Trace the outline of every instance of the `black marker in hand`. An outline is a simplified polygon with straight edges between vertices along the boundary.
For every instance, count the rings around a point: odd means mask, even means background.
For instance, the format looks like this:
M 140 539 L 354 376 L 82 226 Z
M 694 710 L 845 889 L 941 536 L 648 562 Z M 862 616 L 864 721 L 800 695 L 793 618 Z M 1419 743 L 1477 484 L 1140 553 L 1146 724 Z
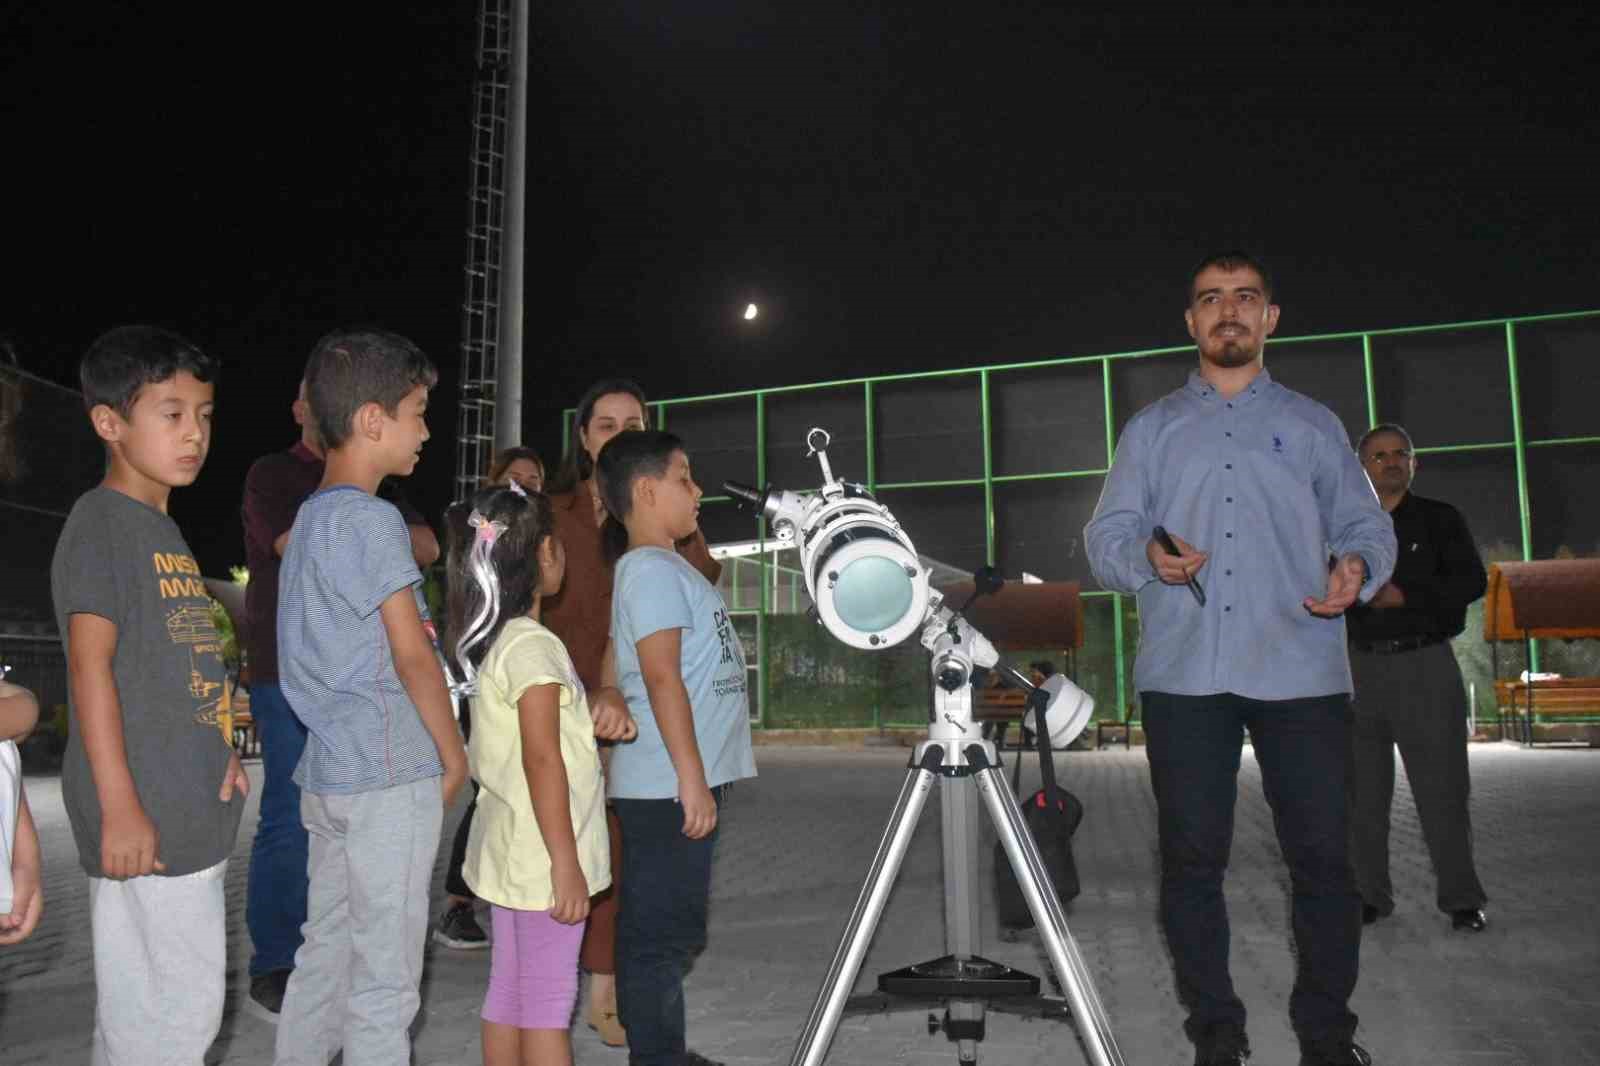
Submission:
M 1169 555 L 1178 556 L 1183 554 L 1178 548 L 1166 530 L 1158 524 L 1153 531 L 1154 538 Z M 1185 577 L 1187 586 L 1200 606 L 1204 606 L 1206 602 L 1204 590 L 1192 574 L 1186 573 Z

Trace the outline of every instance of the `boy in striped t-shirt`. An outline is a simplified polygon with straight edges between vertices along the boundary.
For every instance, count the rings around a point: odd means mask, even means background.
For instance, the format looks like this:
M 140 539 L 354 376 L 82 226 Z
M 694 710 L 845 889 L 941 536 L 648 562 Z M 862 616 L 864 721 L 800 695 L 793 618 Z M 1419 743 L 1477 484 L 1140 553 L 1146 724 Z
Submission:
M 293 777 L 302 790 L 301 815 L 310 836 L 307 922 L 282 1007 L 274 1061 L 280 1066 L 324 1066 L 342 1046 L 346 1065 L 405 1063 L 410 1059 L 408 1028 L 418 1008 L 430 878 L 444 811 L 466 779 L 466 757 L 430 636 L 408 532 L 398 509 L 373 495 L 384 476 L 411 474 L 428 433 L 423 412 L 437 373 L 425 355 L 406 339 L 377 330 L 340 330 L 319 340 L 306 370 L 307 399 L 327 450 L 323 483 L 299 508 L 281 563 L 277 620 L 280 686 L 308 730 L 307 746 Z

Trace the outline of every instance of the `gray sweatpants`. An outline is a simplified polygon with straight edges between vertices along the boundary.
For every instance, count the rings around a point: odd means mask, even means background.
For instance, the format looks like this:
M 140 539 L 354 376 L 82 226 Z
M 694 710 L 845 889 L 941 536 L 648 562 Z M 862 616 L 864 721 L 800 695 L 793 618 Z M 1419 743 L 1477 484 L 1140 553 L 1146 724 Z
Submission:
M 91 1066 L 200 1066 L 220 1027 L 224 1007 L 226 934 L 224 886 L 227 860 L 203 870 L 180 876 L 147 875 L 124 880 L 89 878 L 90 917 L 95 976 L 96 1009 Z
M 1447 642 L 1389 655 L 1351 650 L 1350 659 L 1355 688 L 1351 804 L 1351 858 L 1362 900 L 1387 915 L 1394 907 L 1388 849 L 1396 747 L 1404 763 L 1437 881 L 1437 906 L 1446 912 L 1481 907 L 1487 898 L 1475 872 L 1469 806 L 1470 782 L 1467 751 L 1465 692 L 1457 662 Z
M 429 884 L 440 835 L 442 812 L 441 780 L 435 777 L 405 785 L 353 795 L 302 794 L 301 815 L 309 834 L 309 892 L 304 936 L 286 992 L 277 1033 L 275 1066 L 325 1066 L 342 1046 L 345 1066 L 403 1066 L 410 1061 L 410 1026 L 420 1005 L 419 986 L 429 914 Z

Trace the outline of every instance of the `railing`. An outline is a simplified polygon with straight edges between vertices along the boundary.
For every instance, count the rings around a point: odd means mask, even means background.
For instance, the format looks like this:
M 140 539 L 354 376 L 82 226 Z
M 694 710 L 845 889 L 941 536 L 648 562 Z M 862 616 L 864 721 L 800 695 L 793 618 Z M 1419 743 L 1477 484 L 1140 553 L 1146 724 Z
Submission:
M 771 399 L 805 392 L 859 388 L 865 434 L 865 481 L 871 492 L 891 494 L 902 490 L 965 486 L 982 488 L 985 562 L 997 563 L 996 486 L 1023 482 L 1102 477 L 1110 467 L 1119 423 L 1134 412 L 1118 408 L 1113 371 L 1129 361 L 1194 355 L 1191 344 L 1134 351 L 830 381 L 676 398 L 653 403 L 655 424 L 664 427 L 693 413 L 696 407 L 747 400 L 754 406 L 753 472 L 758 483 L 766 482 L 768 461 L 768 409 Z M 1478 334 L 1498 331 L 1503 343 L 1505 387 L 1508 394 L 1510 439 L 1471 440 L 1470 425 L 1462 424 L 1454 439 L 1427 445 L 1413 428 L 1419 457 L 1478 452 L 1511 453 L 1515 463 L 1517 535 L 1521 558 L 1533 559 L 1535 538 L 1527 456 L 1530 450 L 1576 448 L 1600 444 L 1600 433 L 1590 432 L 1533 438 L 1526 433 L 1518 343 L 1529 331 L 1590 319 L 1600 327 L 1600 310 L 1271 339 L 1267 362 L 1271 369 L 1306 346 L 1358 344 L 1365 411 L 1345 414 L 1347 428 L 1360 421 L 1362 429 L 1378 424 L 1385 356 L 1374 349 L 1393 339 L 1452 333 Z M 1103 462 L 1081 468 L 1007 473 L 997 472 L 994 452 L 995 428 L 990 386 L 1007 375 L 1055 368 L 1099 366 L 1104 438 Z M 884 386 L 909 382 L 976 377 L 979 408 L 974 412 L 981 428 L 982 462 L 980 475 L 937 480 L 879 481 L 876 403 Z M 1115 666 L 1117 715 L 1123 718 L 1129 705 L 1128 644 L 1122 594 L 1090 588 L 1083 594 L 1088 600 L 1109 599 Z M 756 616 L 761 708 L 766 706 L 768 648 L 766 618 L 771 611 L 769 563 L 762 554 L 761 596 Z M 1586 373 L 1591 398 L 1600 382 L 1600 329 L 1595 330 L 1584 355 L 1569 360 L 1580 375 Z M 563 448 L 569 447 L 571 409 L 563 420 Z M 703 505 L 732 504 L 727 496 L 706 495 Z M 1356 360 L 1354 347 L 1350 351 L 1330 353 L 1330 358 Z M 1478 383 L 1482 389 L 1498 389 L 1500 384 L 1486 378 Z M 1530 668 L 1539 669 L 1539 647 L 1535 646 Z M 1581 428 L 1600 430 L 1600 419 Z M 1295 387 L 1291 373 L 1278 377 Z M 920 546 L 916 527 L 907 530 Z M 752 535 L 763 538 L 765 530 L 757 528 Z M 1321 400 L 1316 389 L 1302 389 Z M 1482 372 L 1482 360 L 1471 367 Z M 690 436 L 691 452 L 698 446 Z

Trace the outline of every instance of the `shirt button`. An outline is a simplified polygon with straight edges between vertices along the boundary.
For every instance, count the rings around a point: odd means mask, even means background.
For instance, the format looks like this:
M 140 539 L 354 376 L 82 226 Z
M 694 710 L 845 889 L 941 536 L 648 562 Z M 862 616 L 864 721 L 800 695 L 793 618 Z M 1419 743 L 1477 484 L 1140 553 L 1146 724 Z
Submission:
M 1232 435 L 1231 431 L 1225 431 L 1225 436 L 1230 438 L 1233 436 Z
M 1226 497 L 1224 502 L 1232 503 L 1234 498 L 1230 497 Z
M 1231 612 L 1231 605 L 1229 606 L 1225 606 L 1224 609 L 1225 612 Z
M 1231 539 L 1233 535 L 1231 532 L 1226 532 L 1224 537 Z
M 1225 469 L 1227 469 L 1231 470 L 1232 469 L 1232 465 L 1233 464 L 1229 463 L 1225 465 Z
M 1228 569 L 1224 571 L 1226 576 L 1231 576 L 1232 574 L 1232 569 Z

